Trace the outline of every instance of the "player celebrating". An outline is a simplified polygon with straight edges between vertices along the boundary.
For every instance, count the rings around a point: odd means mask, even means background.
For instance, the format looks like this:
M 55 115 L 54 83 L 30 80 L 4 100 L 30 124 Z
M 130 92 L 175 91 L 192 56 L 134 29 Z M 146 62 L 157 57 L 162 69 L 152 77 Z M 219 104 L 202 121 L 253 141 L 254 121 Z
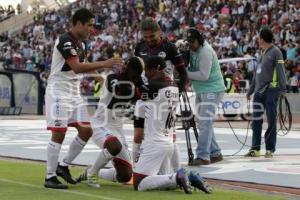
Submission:
M 144 138 L 141 148 L 142 152 L 137 162 L 134 167 L 133 180 L 135 190 L 141 191 L 157 189 L 174 189 L 178 187 L 182 188 L 187 194 L 192 193 L 189 184 L 207 193 L 211 193 L 211 188 L 203 179 L 200 175 L 191 171 L 187 179 L 187 173 L 183 168 L 178 170 L 176 173 L 162 173 L 162 171 L 169 172 L 174 149 L 173 140 L 173 132 L 175 124 L 176 113 L 176 107 L 179 100 L 179 95 L 178 88 L 174 85 L 172 81 L 166 79 L 165 74 L 161 72 L 167 67 L 162 57 L 156 56 L 148 58 L 146 62 L 145 74 L 149 81 L 148 88 L 142 88 L 141 97 L 143 101 L 139 100 L 136 105 L 134 127 L 145 131 Z
M 101 178 L 106 180 L 122 182 L 122 183 L 127 182 L 132 178 L 132 169 L 131 158 L 123 132 L 123 125 L 121 117 L 117 116 L 118 111 L 131 102 L 139 98 L 135 88 L 140 87 L 143 83 L 141 76 L 144 68 L 144 63 L 142 59 L 138 57 L 131 57 L 126 63 L 126 70 L 120 74 L 112 74 L 108 75 L 105 85 L 105 89 L 102 97 L 100 101 L 96 112 L 96 116 L 91 120 L 92 124 L 93 134 L 92 139 L 102 150 L 93 165 L 85 170 L 85 172 L 78 177 L 77 181 L 80 182 L 86 180 L 89 187 L 99 187 L 97 179 L 97 175 Z M 102 169 L 111 159 L 115 168 L 107 169 Z
M 151 17 L 146 17 L 141 23 L 141 30 L 143 38 L 141 42 L 137 44 L 134 54 L 137 56 L 142 57 L 145 62 L 149 57 L 156 56 L 162 57 L 166 64 L 166 68 L 162 71 L 169 80 L 173 80 L 173 75 L 174 71 L 173 69 L 175 68 L 180 80 L 178 85 L 180 93 L 185 86 L 187 79 L 187 73 L 186 73 L 184 60 L 182 56 L 178 51 L 175 45 L 166 38 L 162 36 L 160 27 L 158 23 Z M 134 141 L 132 151 L 134 161 L 138 160 L 139 149 L 143 138 L 143 134 L 136 128 L 134 135 Z M 178 153 L 177 145 L 175 145 L 174 154 L 174 160 L 173 164 L 175 169 L 179 168 Z
M 82 73 L 89 72 L 102 68 L 110 68 L 115 64 L 122 64 L 121 59 L 112 59 L 100 62 L 89 63 L 85 63 L 85 49 L 84 40 L 88 38 L 90 32 L 93 28 L 95 22 L 93 14 L 88 10 L 83 8 L 76 11 L 72 18 L 72 29 L 68 32 L 60 36 L 56 41 L 54 47 L 52 59 L 51 73 L 49 78 L 45 96 L 46 102 L 46 109 L 47 129 L 52 131 L 52 136 L 47 148 L 47 174 L 44 185 L 46 188 L 67 189 L 67 185 L 63 184 L 57 179 L 57 175 L 62 176 L 68 183 L 75 184 L 76 182 L 72 178 L 69 171 L 68 166 L 76 157 L 81 151 L 92 134 L 87 110 L 80 93 L 79 81 L 82 77 Z M 76 128 L 78 132 L 77 136 L 71 143 L 67 154 L 62 163 L 58 166 L 58 159 L 61 146 L 64 140 L 68 125 Z

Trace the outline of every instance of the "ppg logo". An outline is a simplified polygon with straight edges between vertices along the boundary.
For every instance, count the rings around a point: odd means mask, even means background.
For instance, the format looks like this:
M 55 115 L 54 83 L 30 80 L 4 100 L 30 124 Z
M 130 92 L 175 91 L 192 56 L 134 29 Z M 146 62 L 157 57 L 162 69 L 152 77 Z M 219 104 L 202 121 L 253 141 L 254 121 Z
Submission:
M 224 109 L 228 109 L 232 108 L 235 109 L 239 109 L 241 105 L 242 104 L 238 101 L 224 101 L 223 104 Z

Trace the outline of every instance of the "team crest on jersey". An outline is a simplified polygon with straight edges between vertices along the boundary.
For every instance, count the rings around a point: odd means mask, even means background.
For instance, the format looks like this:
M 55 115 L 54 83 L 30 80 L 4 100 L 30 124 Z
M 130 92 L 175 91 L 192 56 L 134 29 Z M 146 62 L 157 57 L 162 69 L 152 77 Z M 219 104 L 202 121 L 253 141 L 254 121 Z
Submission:
M 166 90 L 165 92 L 165 96 L 168 98 L 172 97 L 171 96 L 171 91 L 170 90 Z
M 163 51 L 159 53 L 158 56 L 162 58 L 166 58 L 166 53 Z
M 76 56 L 77 55 L 77 51 L 75 49 L 71 49 L 70 52 L 71 55 Z

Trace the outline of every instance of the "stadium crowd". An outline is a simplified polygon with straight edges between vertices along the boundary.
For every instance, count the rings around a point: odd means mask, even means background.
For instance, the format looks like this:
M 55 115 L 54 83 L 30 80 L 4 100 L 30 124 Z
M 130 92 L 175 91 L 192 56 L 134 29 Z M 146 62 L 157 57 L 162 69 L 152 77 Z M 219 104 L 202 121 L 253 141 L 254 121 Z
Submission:
M 300 1 L 286 0 L 198 0 L 182 0 L 178 1 L 170 0 L 118 0 L 114 1 L 94 0 L 79 0 L 58 11 L 47 11 L 37 14 L 32 23 L 13 35 L 6 33 L 0 34 L 0 40 L 2 44 L 0 48 L 0 58 L 3 62 L 4 67 L 9 68 L 40 71 L 48 71 L 51 64 L 51 51 L 56 37 L 70 27 L 69 18 L 78 7 L 85 7 L 92 10 L 96 16 L 95 30 L 88 43 L 88 61 L 94 61 L 114 57 L 128 58 L 133 54 L 134 46 L 141 37 L 141 33 L 138 27 L 140 21 L 146 16 L 150 16 L 156 19 L 159 23 L 163 32 L 168 39 L 175 42 L 183 37 L 184 30 L 190 26 L 195 27 L 204 33 L 208 41 L 217 52 L 219 59 L 226 58 L 251 56 L 258 58 L 260 54 L 258 47 L 258 32 L 262 26 L 268 26 L 273 30 L 275 43 L 282 51 L 286 60 L 286 74 L 290 91 L 298 92 L 300 85 L 300 33 Z M 249 62 L 232 62 L 222 64 L 223 76 L 231 79 L 234 85 L 233 92 L 239 92 L 239 81 L 244 80 L 251 80 L 253 71 L 255 67 L 255 61 Z M 90 90 L 93 85 L 84 83 L 85 90 Z
M 0 22 L 10 18 L 11 17 L 15 16 L 16 14 L 20 14 L 21 12 L 21 6 L 22 5 L 18 4 L 15 9 L 12 5 L 9 5 L 6 7 L 0 5 Z

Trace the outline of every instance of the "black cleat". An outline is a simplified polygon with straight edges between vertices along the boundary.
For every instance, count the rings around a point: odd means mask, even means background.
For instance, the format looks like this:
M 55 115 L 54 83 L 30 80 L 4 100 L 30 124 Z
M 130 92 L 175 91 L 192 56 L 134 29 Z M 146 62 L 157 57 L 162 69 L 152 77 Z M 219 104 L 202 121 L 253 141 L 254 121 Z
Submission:
M 76 181 L 74 180 L 73 179 L 68 168 L 68 166 L 64 166 L 58 165 L 57 167 L 56 174 L 61 177 L 68 183 L 72 184 L 76 184 Z
M 176 174 L 176 182 L 178 186 L 182 189 L 183 189 L 186 194 L 192 194 L 191 186 L 189 184 L 186 172 L 187 171 L 183 168 L 182 168 L 178 170 Z
M 68 189 L 68 186 L 64 184 L 63 184 L 58 180 L 56 176 L 54 176 L 48 179 L 45 179 L 44 187 L 48 188 L 57 189 Z
M 79 183 L 82 181 L 84 181 L 88 180 L 88 175 L 86 174 L 88 174 L 87 170 L 89 169 L 87 167 L 84 172 L 81 174 L 80 175 L 77 179 L 76 177 L 76 182 Z

